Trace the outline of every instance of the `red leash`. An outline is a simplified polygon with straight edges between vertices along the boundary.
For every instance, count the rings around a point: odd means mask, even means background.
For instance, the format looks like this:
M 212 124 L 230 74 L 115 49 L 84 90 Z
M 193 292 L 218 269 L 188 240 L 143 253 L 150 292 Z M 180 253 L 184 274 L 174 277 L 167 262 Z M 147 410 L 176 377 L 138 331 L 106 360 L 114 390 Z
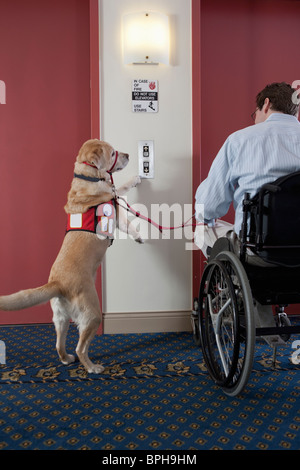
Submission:
M 182 228 L 186 226 L 194 226 L 205 225 L 202 223 L 196 223 L 188 224 L 188 223 L 192 218 L 193 220 L 193 216 L 185 222 L 178 226 L 170 227 L 165 227 L 161 225 L 158 224 L 151 219 L 145 216 L 144 216 L 139 212 L 134 210 L 127 202 L 124 198 L 118 196 L 114 198 L 116 203 L 117 204 L 124 209 L 130 212 L 138 218 L 140 218 L 144 220 L 153 225 L 161 232 L 164 230 L 172 230 Z M 112 171 L 115 166 L 117 162 L 118 156 L 118 151 L 116 151 L 115 156 L 115 158 L 112 166 L 108 172 L 109 173 L 111 178 L 111 182 L 114 188 L 114 183 L 112 173 Z M 125 203 L 127 207 L 125 207 L 118 202 L 118 199 L 120 199 Z M 97 168 L 97 167 L 93 165 L 86 162 L 81 162 L 92 167 Z
M 164 230 L 172 230 L 182 228 L 186 226 L 192 226 L 205 225 L 201 223 L 192 224 L 188 224 L 188 223 L 193 217 L 193 216 L 185 222 L 178 226 L 170 227 L 165 227 L 161 225 L 158 224 L 151 219 L 145 216 L 144 216 L 139 212 L 134 210 L 127 202 L 124 198 L 118 196 L 115 200 L 116 204 L 120 205 L 119 206 L 135 215 L 135 216 L 144 220 L 153 225 L 161 232 Z M 120 199 L 125 203 L 127 207 L 125 207 L 118 202 L 118 199 Z

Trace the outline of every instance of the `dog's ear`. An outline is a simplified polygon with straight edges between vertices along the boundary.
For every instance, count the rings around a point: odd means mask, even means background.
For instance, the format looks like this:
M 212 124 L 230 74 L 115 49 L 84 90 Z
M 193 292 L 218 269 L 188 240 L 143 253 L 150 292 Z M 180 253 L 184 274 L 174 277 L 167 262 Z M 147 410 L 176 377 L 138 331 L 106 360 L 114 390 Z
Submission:
M 96 139 L 92 139 L 84 143 L 79 152 L 77 158 L 77 162 L 81 163 L 85 162 L 98 168 L 98 170 L 105 169 L 107 165 L 106 158 L 106 153 L 101 141 Z
M 98 170 L 105 169 L 106 167 L 106 163 L 105 154 L 102 148 L 100 146 L 90 151 L 87 155 L 86 162 L 97 167 Z

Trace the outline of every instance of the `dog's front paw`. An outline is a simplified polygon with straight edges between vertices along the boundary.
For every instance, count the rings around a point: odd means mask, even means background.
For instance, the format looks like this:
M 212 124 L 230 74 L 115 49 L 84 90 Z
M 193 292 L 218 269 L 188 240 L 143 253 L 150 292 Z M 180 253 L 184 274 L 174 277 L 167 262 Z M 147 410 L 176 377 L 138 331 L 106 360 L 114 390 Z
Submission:
M 137 185 L 141 183 L 141 179 L 140 176 L 135 176 L 132 180 L 132 187 L 136 187 Z
M 139 237 L 135 239 L 136 242 L 142 244 L 144 244 L 145 243 L 143 239 L 140 237 Z

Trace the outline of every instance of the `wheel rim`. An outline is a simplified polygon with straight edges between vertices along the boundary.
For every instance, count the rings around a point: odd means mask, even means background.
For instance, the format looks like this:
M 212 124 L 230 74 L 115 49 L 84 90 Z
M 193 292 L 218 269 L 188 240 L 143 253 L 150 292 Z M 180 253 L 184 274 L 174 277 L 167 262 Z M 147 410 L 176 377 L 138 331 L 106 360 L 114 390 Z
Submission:
M 240 350 L 238 364 L 232 381 L 227 387 L 223 387 L 224 392 L 229 395 L 234 396 L 242 392 L 247 383 L 252 370 L 253 365 L 255 342 L 255 325 L 253 307 L 253 299 L 249 281 L 244 268 L 240 260 L 232 253 L 228 252 L 224 252 L 217 255 L 217 259 L 226 265 L 226 269 L 232 279 L 236 295 L 239 313 L 239 318 Z
M 210 261 L 204 270 L 200 286 L 199 299 L 199 325 L 202 351 L 205 363 L 210 374 L 216 383 L 222 386 L 224 392 L 230 396 L 234 396 L 241 392 L 247 383 L 253 364 L 255 340 L 255 328 L 252 295 L 248 279 L 242 264 L 238 258 L 233 254 L 229 252 L 222 252 L 214 259 Z M 232 361 L 230 371 L 226 377 L 226 373 L 220 374 L 219 369 L 215 364 L 219 362 L 214 360 L 213 347 L 209 345 L 214 343 L 208 333 L 213 331 L 213 326 L 206 325 L 208 316 L 204 316 L 208 300 L 207 296 L 209 281 L 212 277 L 214 266 L 221 264 L 230 280 L 227 279 L 228 284 L 233 291 L 235 300 L 231 303 L 235 308 L 235 314 L 234 321 L 236 330 L 232 337 L 236 342 L 235 347 L 232 345 Z
M 230 384 L 234 376 L 238 361 L 239 351 L 239 331 L 237 307 L 232 283 L 222 263 L 215 260 L 208 270 L 201 297 L 200 308 L 202 339 L 202 343 L 204 348 L 207 366 L 210 374 L 218 385 L 222 386 L 226 386 Z

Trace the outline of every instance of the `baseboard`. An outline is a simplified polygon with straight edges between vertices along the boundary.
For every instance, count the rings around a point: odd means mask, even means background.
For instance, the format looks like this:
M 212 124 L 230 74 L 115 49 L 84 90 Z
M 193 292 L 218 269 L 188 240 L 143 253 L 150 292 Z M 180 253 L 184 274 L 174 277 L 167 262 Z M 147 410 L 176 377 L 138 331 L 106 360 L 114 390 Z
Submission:
M 191 331 L 191 311 L 179 311 L 175 312 L 143 312 L 139 313 L 135 312 L 131 313 L 103 313 L 103 326 L 104 334 L 140 333 L 164 332 L 185 331 Z

